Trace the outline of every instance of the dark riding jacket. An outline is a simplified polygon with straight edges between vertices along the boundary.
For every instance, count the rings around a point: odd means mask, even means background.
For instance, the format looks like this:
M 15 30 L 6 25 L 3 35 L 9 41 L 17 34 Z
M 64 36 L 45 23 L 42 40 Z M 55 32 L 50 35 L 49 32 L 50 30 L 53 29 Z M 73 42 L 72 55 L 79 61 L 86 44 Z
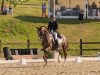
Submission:
M 51 31 L 52 30 L 56 32 L 58 28 L 58 23 L 55 21 L 50 21 L 48 25 L 48 30 Z

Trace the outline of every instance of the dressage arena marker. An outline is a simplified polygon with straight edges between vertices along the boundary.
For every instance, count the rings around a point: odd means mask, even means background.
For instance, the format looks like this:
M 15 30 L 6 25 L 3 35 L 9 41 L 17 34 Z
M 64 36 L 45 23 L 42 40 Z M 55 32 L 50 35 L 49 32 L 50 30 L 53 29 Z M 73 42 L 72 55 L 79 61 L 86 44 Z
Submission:
M 76 63 L 80 63 L 81 62 L 81 58 L 80 57 L 76 57 L 75 62 Z
M 19 63 L 22 65 L 27 65 L 26 59 L 22 58 Z

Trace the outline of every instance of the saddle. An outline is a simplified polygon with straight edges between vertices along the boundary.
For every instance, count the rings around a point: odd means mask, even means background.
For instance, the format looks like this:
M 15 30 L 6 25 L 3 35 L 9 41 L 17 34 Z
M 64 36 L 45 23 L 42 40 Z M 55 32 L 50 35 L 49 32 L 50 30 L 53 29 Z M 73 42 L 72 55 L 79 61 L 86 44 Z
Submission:
M 57 36 L 60 40 L 61 38 L 61 36 L 59 32 L 57 32 Z
M 55 40 L 54 38 L 55 47 L 58 48 L 59 47 L 58 40 Z M 59 32 L 57 32 L 57 36 L 60 40 L 62 38 Z

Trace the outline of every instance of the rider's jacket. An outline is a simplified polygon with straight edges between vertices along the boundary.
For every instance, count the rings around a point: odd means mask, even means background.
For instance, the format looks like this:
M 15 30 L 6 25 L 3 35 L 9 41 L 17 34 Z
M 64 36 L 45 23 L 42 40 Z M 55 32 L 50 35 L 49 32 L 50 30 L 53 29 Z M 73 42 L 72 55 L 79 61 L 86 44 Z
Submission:
M 50 21 L 48 25 L 48 29 L 49 31 L 54 30 L 52 31 L 57 31 L 58 27 L 58 23 L 55 21 Z

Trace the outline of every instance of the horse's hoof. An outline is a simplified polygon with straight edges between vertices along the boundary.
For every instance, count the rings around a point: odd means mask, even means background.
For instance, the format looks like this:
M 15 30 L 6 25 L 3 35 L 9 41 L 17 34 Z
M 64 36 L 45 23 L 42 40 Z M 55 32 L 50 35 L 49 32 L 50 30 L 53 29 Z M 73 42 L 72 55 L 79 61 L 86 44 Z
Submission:
M 59 63 L 62 63 L 60 62 L 62 61 L 58 60 Z
M 66 65 L 62 64 L 62 67 Z
M 46 67 L 46 65 L 43 66 Z
M 46 64 L 43 66 L 46 67 L 48 65 Z

